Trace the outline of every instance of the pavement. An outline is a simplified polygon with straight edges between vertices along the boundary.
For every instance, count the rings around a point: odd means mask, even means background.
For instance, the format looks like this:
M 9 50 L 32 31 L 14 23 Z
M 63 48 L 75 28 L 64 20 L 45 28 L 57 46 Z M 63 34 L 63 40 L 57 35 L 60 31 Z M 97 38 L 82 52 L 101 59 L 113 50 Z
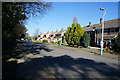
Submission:
M 85 48 L 81 49 L 69 47 L 60 46 L 62 47 L 60 47 L 59 48 L 71 50 L 80 51 L 84 51 L 89 53 L 87 54 L 92 54 L 97 56 L 101 56 L 100 53 L 100 49 L 96 47 L 90 47 L 90 49 Z M 104 51 L 102 57 L 105 57 L 118 60 L 118 55 L 108 53 L 104 53 Z M 52 45 L 50 46 L 59 47 L 57 45 Z

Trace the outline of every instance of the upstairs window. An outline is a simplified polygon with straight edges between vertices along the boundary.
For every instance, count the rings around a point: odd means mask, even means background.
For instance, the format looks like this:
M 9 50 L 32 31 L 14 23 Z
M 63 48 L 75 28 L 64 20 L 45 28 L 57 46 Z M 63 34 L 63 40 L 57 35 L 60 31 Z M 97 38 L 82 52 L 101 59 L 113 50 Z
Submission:
M 61 34 L 56 34 L 56 36 L 61 36 Z
M 115 31 L 115 28 L 111 28 L 110 31 L 112 33 L 116 32 Z
M 50 35 L 50 37 L 53 37 L 53 35 Z
M 115 32 L 119 32 L 119 28 L 115 28 Z
M 108 33 L 108 29 L 104 29 L 104 33 Z
M 100 28 L 98 31 L 97 29 L 97 34 L 101 34 L 102 32 Z
M 119 28 L 110 28 L 110 32 L 112 33 L 119 32 Z
M 46 35 L 43 36 L 46 38 Z

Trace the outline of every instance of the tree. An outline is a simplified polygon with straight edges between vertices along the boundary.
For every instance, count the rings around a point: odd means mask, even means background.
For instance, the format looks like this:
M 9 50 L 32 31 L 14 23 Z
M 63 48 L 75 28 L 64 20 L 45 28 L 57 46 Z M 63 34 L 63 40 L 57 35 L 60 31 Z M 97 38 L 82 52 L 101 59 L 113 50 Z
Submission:
M 39 36 L 39 29 L 36 29 L 34 35 L 35 40 L 37 40 L 37 39 Z
M 77 17 L 74 16 L 73 21 L 73 23 L 78 23 L 78 21 Z
M 27 32 L 27 30 L 25 26 L 23 25 L 25 24 L 17 24 L 13 29 L 14 31 L 14 35 L 17 37 L 15 38 L 21 39 L 19 38 L 24 38 L 26 36 Z
M 21 33 L 22 36 L 20 37 L 25 37 L 22 35 L 25 35 L 24 31 L 26 31 L 25 26 L 23 27 L 18 28 L 20 27 L 17 25 L 21 25 L 23 26 L 23 25 L 27 19 L 31 16 L 36 16 L 41 14 L 42 15 L 51 7 L 51 3 L 43 2 L 8 2 L 10 3 L 6 2 L 3 2 L 2 5 L 2 33 L 3 49 L 6 49 L 12 45 L 16 43 L 16 39 L 18 39 Z
M 34 32 L 34 37 L 38 37 L 39 35 L 39 29 L 36 29 L 35 34 Z
M 65 34 L 65 39 L 67 43 L 67 44 L 71 45 L 72 43 L 72 37 L 71 28 L 70 25 L 67 29 L 66 36 Z
M 90 34 L 85 32 L 82 38 L 83 45 L 84 47 L 88 47 L 90 45 L 90 41 L 91 37 L 90 39 Z
M 72 27 L 69 26 L 67 29 L 66 36 L 65 37 L 67 44 L 74 46 L 75 45 L 79 46 L 80 44 L 80 40 L 84 33 L 84 31 L 81 26 L 81 25 L 75 22 L 76 21 L 74 17 Z M 75 20 L 75 21 L 74 22 L 74 20 Z
M 120 53 L 120 32 L 115 39 L 114 37 L 112 40 L 112 46 L 113 50 Z

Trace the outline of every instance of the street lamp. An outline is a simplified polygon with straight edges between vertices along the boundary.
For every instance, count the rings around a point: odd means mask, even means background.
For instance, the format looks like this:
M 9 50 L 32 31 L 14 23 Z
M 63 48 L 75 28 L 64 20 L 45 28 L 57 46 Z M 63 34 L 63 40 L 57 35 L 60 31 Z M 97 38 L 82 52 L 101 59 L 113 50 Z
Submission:
M 102 19 L 102 35 L 101 44 L 101 48 L 100 55 L 104 54 L 103 53 L 103 41 L 104 29 L 104 17 L 106 13 L 106 10 L 104 8 L 100 8 L 101 11 L 104 11 L 104 13 L 102 17 L 103 21 Z

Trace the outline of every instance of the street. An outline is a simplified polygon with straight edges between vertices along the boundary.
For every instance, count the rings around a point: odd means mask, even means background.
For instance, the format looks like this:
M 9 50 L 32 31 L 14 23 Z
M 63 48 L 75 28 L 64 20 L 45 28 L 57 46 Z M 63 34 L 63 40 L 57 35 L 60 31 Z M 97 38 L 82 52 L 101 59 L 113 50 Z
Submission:
M 57 0 L 48 1 L 44 0 L 44 1 L 40 0 L 20 3 L 13 0 L 9 3 L 9 1 L 1 1 L 1 10 L 2 14 L 0 18 L 2 22 L 1 25 L 1 37 L 2 35 L 1 44 L 1 50 L 2 55 L 0 55 L 0 77 L 3 80 L 10 80 L 8 79 L 17 80 L 42 80 L 40 79 L 58 80 L 62 79 L 65 80 L 73 79 L 74 80 L 84 78 L 93 80 L 94 79 L 99 80 L 99 78 L 102 78 L 114 80 L 119 80 L 120 72 L 119 66 L 120 44 L 120 17 L 116 14 L 118 14 L 118 0 L 117 0 L 112 3 L 108 1 L 98 2 L 93 3 L 93 1 L 86 2 L 86 1 L 82 3 L 76 0 L 72 1 L 73 0 L 67 1 L 55 1 Z
M 19 60 L 20 61 L 18 64 L 18 77 L 35 77 L 33 78 L 37 77 L 38 78 L 41 73 L 45 75 L 41 77 L 50 78 L 52 77 L 54 76 L 58 78 L 114 78 L 119 77 L 118 74 L 118 60 L 104 57 L 102 56 L 97 56 L 93 54 L 89 54 L 91 53 L 84 50 L 80 49 L 75 50 L 77 49 L 67 48 L 67 49 L 61 46 L 57 47 L 59 46 L 49 45 L 45 45 L 40 43 L 36 43 L 32 42 L 34 43 L 24 43 L 24 45 L 27 49 L 28 50 L 24 51 L 22 55 L 18 55 L 21 56 L 21 59 L 25 59 L 23 62 Z M 41 67 L 40 69 L 40 65 L 42 65 L 46 68 L 49 73 L 45 72 Z M 31 57 L 27 55 L 33 54 L 33 55 L 37 57 Z

